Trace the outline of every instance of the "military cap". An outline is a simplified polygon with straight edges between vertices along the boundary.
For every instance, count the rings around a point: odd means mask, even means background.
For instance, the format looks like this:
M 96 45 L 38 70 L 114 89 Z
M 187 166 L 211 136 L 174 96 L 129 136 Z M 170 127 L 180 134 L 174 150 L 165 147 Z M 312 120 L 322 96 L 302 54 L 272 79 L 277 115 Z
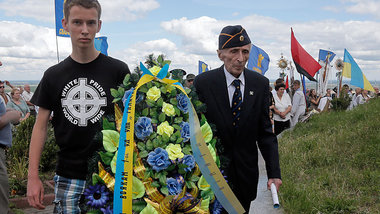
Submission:
M 244 28 L 240 25 L 236 25 L 234 26 L 227 26 L 223 28 L 219 36 L 219 50 L 229 48 L 236 47 L 240 47 L 251 43 L 250 39 L 247 33 Z

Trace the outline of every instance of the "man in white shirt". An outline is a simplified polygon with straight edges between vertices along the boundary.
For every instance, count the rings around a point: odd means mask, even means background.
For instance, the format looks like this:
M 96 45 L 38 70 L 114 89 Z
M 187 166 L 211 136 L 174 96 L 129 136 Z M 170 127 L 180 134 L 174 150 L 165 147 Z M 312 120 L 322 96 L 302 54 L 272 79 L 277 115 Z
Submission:
M 32 97 L 34 93 L 30 91 L 30 86 L 29 84 L 25 84 L 24 87 L 24 92 L 23 90 L 22 95 L 28 106 L 30 110 L 32 115 L 35 115 L 35 107 L 30 101 L 30 100 Z
M 292 103 L 291 116 L 292 114 L 291 123 L 291 127 L 293 127 L 298 123 L 299 119 L 300 116 L 305 114 L 306 104 L 305 96 L 300 88 L 300 82 L 299 80 L 295 80 L 292 86 L 294 91 L 295 91 L 293 96 Z

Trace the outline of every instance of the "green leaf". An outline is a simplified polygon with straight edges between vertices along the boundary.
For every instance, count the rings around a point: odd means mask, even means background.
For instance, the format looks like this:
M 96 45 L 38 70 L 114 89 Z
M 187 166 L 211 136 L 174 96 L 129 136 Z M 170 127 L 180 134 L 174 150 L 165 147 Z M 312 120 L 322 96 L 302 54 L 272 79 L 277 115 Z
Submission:
M 95 173 L 93 173 L 92 176 L 92 185 L 96 185 L 98 183 L 104 184 L 105 183 L 99 175 Z
M 142 85 L 139 89 L 139 92 L 143 93 L 147 93 L 149 89 L 146 87 L 146 85 L 144 85 L 143 87 Z
M 185 164 L 181 163 L 179 164 L 177 164 L 177 165 L 179 169 L 183 169 L 189 167 Z
M 204 175 L 202 175 L 199 180 L 198 183 L 198 187 L 199 189 L 204 191 L 209 189 L 211 188 L 207 181 L 206 180 L 203 176 Z
M 186 144 L 183 149 L 184 150 L 182 150 L 184 154 L 189 155 L 191 154 L 192 148 L 191 150 L 191 146 L 192 145 Z
M 213 136 L 213 134 L 210 126 L 207 122 L 207 120 L 201 127 L 202 134 L 205 142 L 208 143 L 212 140 Z
M 140 213 L 147 205 L 147 203 L 143 200 L 132 200 L 132 210 L 138 213 Z
M 148 156 L 149 154 L 145 149 L 143 152 L 142 150 L 139 154 L 140 158 L 144 158 Z
M 168 189 L 165 185 L 165 187 L 163 187 L 160 189 L 161 193 L 162 193 L 167 196 L 168 194 L 169 196 Z
M 213 199 L 214 195 L 214 194 L 211 188 L 209 188 L 203 191 L 201 191 L 201 194 L 200 194 L 203 199 Z
M 146 207 L 142 210 L 140 214 L 158 214 L 157 210 L 150 204 L 148 203 Z
M 128 86 L 129 84 L 130 78 L 130 74 L 128 74 L 124 77 L 123 84 L 123 85 Z
M 160 113 L 158 118 L 159 122 L 164 122 L 166 118 L 166 117 L 165 113 L 161 112 L 163 113 Z
M 172 134 L 170 137 L 170 141 L 172 142 L 176 142 L 177 138 L 176 135 Z
M 183 122 L 183 117 L 177 117 L 174 119 L 174 123 L 179 124 L 182 122 Z
M 191 91 L 191 89 L 187 88 L 185 88 L 185 91 L 188 95 Z
M 110 164 L 111 170 L 115 175 L 116 172 L 116 166 L 117 156 L 118 152 L 116 152 Z
M 109 122 L 108 119 L 107 120 L 104 116 L 103 121 L 103 129 L 106 130 L 116 130 L 116 127 L 114 122 Z
M 174 124 L 171 126 L 177 130 L 181 130 L 181 128 L 178 124 Z
M 147 140 L 146 145 L 146 150 L 149 151 L 153 150 L 154 147 L 152 141 L 151 140 Z
M 141 116 L 148 116 L 149 112 L 149 110 L 150 109 L 147 108 L 143 109 L 143 110 L 141 114 L 143 115 Z
M 183 138 L 182 137 L 178 137 L 180 138 L 177 138 L 176 142 L 177 144 L 183 142 Z
M 166 185 L 166 175 L 165 175 L 162 173 L 160 173 L 158 179 L 159 177 L 159 180 L 161 184 L 162 185 Z
M 159 55 L 157 59 L 158 64 L 159 63 L 162 63 L 163 61 L 162 55 Z
M 164 60 L 162 64 L 164 65 L 169 64 L 170 66 L 171 61 L 169 60 L 165 60 L 165 62 Z
M 177 101 L 176 98 L 171 98 L 170 101 L 171 104 L 175 106 L 179 103 Z
M 208 210 L 209 209 L 210 199 L 211 198 L 206 198 L 208 199 L 203 199 L 201 202 L 201 206 L 199 207 L 203 210 Z
M 161 96 L 157 101 L 157 105 L 158 107 L 162 107 L 163 103 L 163 99 Z
M 192 175 L 190 179 L 191 181 L 195 182 L 199 181 L 200 177 L 196 176 L 197 175 Z
M 145 193 L 145 187 L 144 185 L 137 177 L 133 176 L 132 187 L 132 199 L 137 199 L 143 197 Z
M 118 90 L 111 88 L 110 91 L 111 91 L 111 95 L 115 98 L 119 97 L 120 96 Z
M 155 106 L 155 101 L 147 99 L 145 100 L 147 104 L 147 105 L 151 107 Z
M 120 98 L 114 98 L 112 102 L 112 103 L 116 103 L 122 99 L 123 98 L 118 97 Z
M 181 115 L 181 111 L 175 106 L 174 105 L 175 112 L 177 116 L 180 116 Z
M 104 152 L 100 151 L 99 154 L 103 163 L 106 165 L 110 165 L 111 162 L 114 155 L 114 153 L 110 152 Z
M 154 118 L 152 118 L 152 124 L 157 124 L 158 122 L 158 120 Z
M 164 133 L 162 136 L 162 142 L 164 143 L 168 143 L 170 139 L 169 139 L 168 135 Z
M 120 94 L 123 98 L 125 91 L 125 89 L 121 87 L 119 87 L 118 90 L 119 96 Z
M 212 155 L 214 162 L 216 162 L 216 154 L 215 149 L 211 146 L 213 145 L 209 144 L 208 147 L 209 150 L 211 155 Z
M 145 151 L 146 150 L 145 145 L 146 144 L 142 142 L 138 142 L 137 145 L 138 149 L 141 151 Z
M 102 130 L 103 138 L 103 145 L 106 151 L 110 152 L 114 152 L 117 150 L 119 141 L 119 134 L 117 131 L 111 130 Z
M 149 89 L 153 87 L 153 83 L 152 82 L 148 82 L 148 83 L 144 85 Z
M 159 182 L 157 181 L 155 181 L 151 183 L 152 188 L 153 187 L 156 187 L 157 188 L 161 186 Z
M 183 169 L 180 169 L 179 168 L 178 173 L 183 175 L 187 172 Z
M 170 171 L 174 170 L 176 166 L 175 164 L 172 164 L 165 170 L 169 172 Z
M 166 87 L 164 86 L 163 85 L 160 89 L 162 94 L 165 94 L 167 91 Z

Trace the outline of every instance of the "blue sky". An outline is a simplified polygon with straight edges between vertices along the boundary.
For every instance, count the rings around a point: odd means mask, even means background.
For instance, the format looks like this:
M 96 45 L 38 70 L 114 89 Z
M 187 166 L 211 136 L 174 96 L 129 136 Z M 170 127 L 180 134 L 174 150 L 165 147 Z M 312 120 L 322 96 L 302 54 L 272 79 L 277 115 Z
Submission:
M 276 64 L 282 53 L 286 59 L 291 60 L 290 45 L 290 27 L 292 27 L 298 42 L 317 60 L 319 49 L 331 50 L 337 54 L 336 58 L 343 58 L 344 47 L 348 50 L 362 69 L 369 80 L 380 81 L 380 25 L 380 0 L 328 0 L 308 1 L 294 0 L 282 1 L 278 0 L 266 1 L 234 0 L 236 1 L 212 0 L 99 0 L 103 8 L 103 25 L 99 35 L 108 37 L 109 55 L 124 61 L 129 65 L 131 70 L 150 53 L 164 54 L 172 61 L 171 68 L 183 68 L 189 73 L 197 73 L 198 60 L 206 61 L 213 69 L 222 65 L 216 54 L 218 35 L 223 26 L 239 24 L 245 27 L 253 43 L 263 49 L 269 54 L 271 61 L 266 77 L 276 79 L 280 70 Z M 27 79 L 39 80 L 47 68 L 57 63 L 53 0 L 0 0 L 0 60 L 4 64 L 0 69 L 0 79 L 16 80 Z M 60 59 L 67 57 L 71 51 L 70 41 L 66 38 L 58 38 Z M 335 70 L 331 69 L 330 79 L 335 79 Z

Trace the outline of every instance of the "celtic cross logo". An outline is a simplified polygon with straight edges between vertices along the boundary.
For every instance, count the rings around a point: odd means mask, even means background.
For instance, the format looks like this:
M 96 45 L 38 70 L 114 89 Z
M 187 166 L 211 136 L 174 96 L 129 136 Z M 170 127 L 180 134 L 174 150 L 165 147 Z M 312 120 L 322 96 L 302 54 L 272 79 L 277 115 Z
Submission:
M 92 80 L 89 82 L 94 84 L 87 84 L 87 78 L 79 78 L 78 80 L 74 80 L 68 83 L 65 87 L 62 93 L 65 97 L 61 99 L 63 110 L 65 116 L 69 121 L 75 125 L 82 126 L 87 126 L 87 122 L 91 119 L 91 122 L 94 123 L 99 120 L 104 113 L 101 109 L 102 106 L 106 106 L 106 97 L 101 97 L 100 94 L 105 94 L 104 92 L 99 94 L 99 87 L 103 92 L 103 88 L 99 86 L 99 84 Z M 96 85 L 97 87 L 92 86 Z

